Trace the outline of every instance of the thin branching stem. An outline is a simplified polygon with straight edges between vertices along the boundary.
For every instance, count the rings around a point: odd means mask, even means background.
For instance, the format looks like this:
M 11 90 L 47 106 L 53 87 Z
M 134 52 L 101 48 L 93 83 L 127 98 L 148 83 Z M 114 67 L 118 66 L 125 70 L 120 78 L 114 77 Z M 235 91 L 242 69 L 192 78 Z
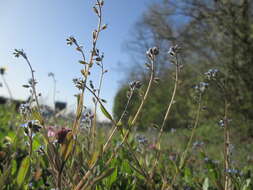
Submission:
M 154 59 L 155 58 L 151 59 L 150 77 L 149 81 L 144 97 L 143 97 L 140 105 L 132 121 L 131 122 L 128 130 L 123 138 L 121 143 L 124 144 L 128 137 L 130 133 L 132 127 L 135 125 L 140 114 L 145 102 L 146 102 L 148 96 L 150 92 L 151 87 L 153 83 L 155 74 L 154 65 Z
M 131 126 L 133 126 L 137 120 L 139 115 L 146 100 L 150 91 L 154 78 L 154 59 L 152 59 L 151 62 L 151 68 L 150 79 L 145 94 L 139 107 L 131 124 Z M 97 159 L 86 174 L 75 188 L 75 190 L 79 190 L 83 187 L 84 183 L 84 182 L 91 174 L 91 172 L 94 168 L 95 167 L 98 160 L 99 159 Z M 107 150 L 109 143 L 112 139 L 116 132 L 118 127 L 117 123 L 113 120 L 111 121 L 114 123 L 114 127 L 106 142 L 103 146 L 102 152 L 104 152 Z M 91 92 L 100 104 L 101 105 L 103 105 L 100 99 L 89 87 L 85 86 L 86 89 Z M 128 135 L 129 137 L 130 130 L 128 130 L 122 140 L 121 144 L 124 144 L 127 139 Z
M 95 150 L 96 133 L 97 114 L 97 110 L 98 104 L 97 99 L 94 104 L 95 104 L 94 112 L 94 116 L 92 126 L 92 149 Z M 97 97 L 100 98 L 100 95 L 103 81 L 104 75 L 105 74 L 103 62 L 101 60 L 101 66 L 100 64 L 101 70 L 101 72 L 99 81 L 99 85 L 97 91 Z
M 173 92 L 166 112 L 161 126 L 160 129 L 156 142 L 156 146 L 158 150 L 156 152 L 155 161 L 152 170 L 151 175 L 151 179 L 153 176 L 154 170 L 159 161 L 160 155 L 160 147 L 161 139 L 164 129 L 166 122 L 168 119 L 169 114 L 170 112 L 175 99 L 175 97 L 178 85 L 178 80 L 179 66 L 178 59 L 177 55 L 175 56 L 176 60 L 176 65 L 175 78 L 175 82 Z
M 230 132 L 228 122 L 228 103 L 226 98 L 225 97 L 224 106 L 224 178 L 225 176 L 224 185 L 224 190 L 230 190 L 231 186 L 231 180 L 228 173 L 227 172 L 230 166 L 230 147 L 229 149 L 230 143 Z
M 97 29 L 95 35 L 95 36 L 93 39 L 92 48 L 89 63 L 88 61 L 88 66 L 86 63 L 85 66 L 85 70 L 84 70 L 86 74 L 85 73 L 84 80 L 84 87 L 86 86 L 88 77 L 89 76 L 90 68 L 92 67 L 94 59 L 94 57 L 96 54 L 96 47 L 99 36 L 101 30 L 102 22 L 102 6 L 99 1 L 100 0 L 97 0 L 97 4 L 99 8 L 98 17 L 98 24 Z M 85 88 L 82 88 L 80 97 L 82 100 L 83 101 L 79 101 L 78 105 L 78 109 L 82 110 L 81 111 L 81 113 L 77 115 L 77 118 L 75 119 L 74 126 L 74 135 L 77 135 L 75 134 L 79 129 L 80 125 L 80 121 L 81 117 L 79 116 L 82 114 L 83 108 L 83 104 L 84 106 L 83 100 L 84 96 Z M 85 56 L 83 51 L 81 47 L 77 44 L 76 45 L 77 47 L 81 53 L 84 63 L 85 61 Z
M 168 190 L 173 187 L 174 184 L 179 173 L 184 166 L 186 158 L 188 153 L 194 137 L 196 130 L 197 127 L 199 122 L 200 115 L 202 102 L 202 95 L 200 92 L 198 102 L 198 106 L 197 110 L 196 117 L 191 133 L 190 138 L 184 151 L 181 156 L 179 165 L 178 169 L 177 169 L 175 174 L 169 187 L 167 188 Z
M 37 104 L 38 111 L 41 115 L 39 100 L 38 102 L 38 98 L 35 85 L 36 85 L 36 82 L 34 74 L 35 71 L 34 71 L 28 58 L 26 57 L 23 58 L 26 60 L 26 61 L 29 67 L 32 77 L 32 82 L 31 86 L 33 91 L 33 93 L 35 100 L 36 104 Z

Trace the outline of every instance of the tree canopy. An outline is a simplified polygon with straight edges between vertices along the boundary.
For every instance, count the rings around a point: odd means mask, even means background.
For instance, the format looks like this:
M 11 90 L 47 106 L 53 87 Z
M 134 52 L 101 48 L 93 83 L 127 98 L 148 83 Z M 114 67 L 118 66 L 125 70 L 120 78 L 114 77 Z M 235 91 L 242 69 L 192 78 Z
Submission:
M 177 44 L 182 48 L 180 59 L 184 67 L 180 73 L 179 90 L 173 112 L 167 124 L 167 128 L 184 127 L 189 126 L 194 116 L 194 91 L 192 87 L 197 83 L 204 79 L 204 73 L 209 69 L 216 68 L 227 76 L 227 88 L 229 93 L 230 109 L 230 115 L 236 119 L 243 119 L 244 123 L 253 120 L 253 74 L 253 3 L 249 0 L 187 0 L 183 0 L 179 2 L 169 0 L 165 0 L 161 3 L 157 3 L 150 5 L 137 24 L 134 30 L 135 37 L 127 44 L 131 54 L 135 56 L 136 63 L 133 68 L 128 78 L 130 80 L 140 80 L 144 84 L 142 88 L 145 88 L 147 77 L 145 73 L 145 51 L 148 47 L 155 46 L 159 47 L 161 52 L 156 63 L 156 76 L 160 78 L 159 82 L 153 89 L 140 120 L 141 120 L 140 127 L 144 128 L 154 123 L 160 125 L 172 91 L 174 72 L 174 68 L 169 61 L 167 52 L 170 46 Z M 222 105 L 218 91 L 210 88 L 205 98 L 205 106 L 207 110 L 205 114 L 206 119 L 213 118 L 217 119 L 222 112 Z M 114 114 L 117 118 L 121 114 L 124 108 L 120 105 L 127 101 L 126 94 L 128 89 L 127 85 L 123 85 L 116 96 L 114 107 Z M 140 99 L 137 94 L 131 105 L 128 109 L 128 113 L 133 113 L 137 106 Z

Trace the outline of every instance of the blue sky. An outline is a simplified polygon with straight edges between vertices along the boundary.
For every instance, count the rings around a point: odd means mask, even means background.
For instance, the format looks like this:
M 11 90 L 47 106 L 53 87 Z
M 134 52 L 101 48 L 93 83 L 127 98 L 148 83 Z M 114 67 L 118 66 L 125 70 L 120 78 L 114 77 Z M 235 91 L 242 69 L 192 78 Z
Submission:
M 71 35 L 76 37 L 88 52 L 91 46 L 91 33 L 98 23 L 92 7 L 95 0 L 76 0 L 72 1 L 66 0 L 0 0 L 0 66 L 7 66 L 7 73 L 6 78 L 9 82 L 10 87 L 15 98 L 20 99 L 26 99 L 29 94 L 27 90 L 22 87 L 30 77 L 29 71 L 24 61 L 13 57 L 12 53 L 14 48 L 25 50 L 35 70 L 36 79 L 38 80 L 38 91 L 42 93 L 42 101 L 48 104 L 52 104 L 52 92 L 53 86 L 52 79 L 46 75 L 50 72 L 55 73 L 57 84 L 57 90 L 56 99 L 62 101 L 66 101 L 71 109 L 75 108 L 75 98 L 72 96 L 78 92 L 73 86 L 72 79 L 80 76 L 81 65 L 77 63 L 81 56 L 73 48 L 66 45 L 65 39 Z M 109 102 L 105 105 L 111 112 L 113 104 L 113 99 L 120 85 L 120 81 L 124 78 L 124 71 L 120 70 L 118 64 L 121 60 L 125 63 L 130 62 L 130 58 L 122 47 L 124 42 L 131 38 L 130 33 L 134 25 L 145 9 L 149 4 L 159 0 L 105 0 L 105 4 L 103 12 L 104 16 L 104 23 L 108 24 L 108 29 L 101 33 L 101 37 L 98 46 L 105 54 L 104 65 L 110 71 L 106 74 L 101 96 Z M 99 77 L 99 69 L 93 68 L 93 73 L 91 78 L 95 84 Z M 0 95 L 8 96 L 5 88 L 0 88 Z M 92 105 L 87 96 L 85 104 L 88 106 Z M 100 119 L 104 118 L 99 113 Z

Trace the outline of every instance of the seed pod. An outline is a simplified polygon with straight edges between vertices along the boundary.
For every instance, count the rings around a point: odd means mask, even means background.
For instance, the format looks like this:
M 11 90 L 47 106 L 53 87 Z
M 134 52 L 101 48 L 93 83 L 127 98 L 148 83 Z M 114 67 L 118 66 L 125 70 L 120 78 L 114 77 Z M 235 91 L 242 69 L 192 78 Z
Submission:
M 105 30 L 107 28 L 107 24 L 104 24 L 101 29 L 101 30 Z
M 96 14 L 99 15 L 99 11 L 98 10 L 94 5 L 93 9 Z
M 96 39 L 97 31 L 98 30 L 94 30 L 93 33 L 93 40 L 95 40 Z
M 27 88 L 31 87 L 29 86 L 31 85 L 22 85 L 22 87 Z

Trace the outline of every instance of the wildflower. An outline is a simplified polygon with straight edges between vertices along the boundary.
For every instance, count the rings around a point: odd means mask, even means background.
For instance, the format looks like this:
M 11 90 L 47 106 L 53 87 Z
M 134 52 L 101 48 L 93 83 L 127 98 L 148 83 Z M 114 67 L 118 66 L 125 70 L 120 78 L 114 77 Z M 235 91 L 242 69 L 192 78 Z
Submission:
M 138 142 L 138 143 L 143 144 L 147 144 L 148 141 L 145 136 L 139 135 L 137 135 L 136 138 Z
M 56 135 L 56 128 L 53 126 L 48 126 L 47 129 L 47 136 L 50 137 L 55 137 Z
M 218 121 L 218 125 L 221 127 L 224 127 L 225 123 L 224 125 L 224 120 L 222 119 Z
M 202 92 L 204 92 L 208 85 L 208 83 L 202 82 L 200 82 L 199 85 L 199 90 Z
M 200 82 L 199 84 L 194 86 L 194 89 L 198 92 L 203 93 L 205 91 L 209 84 L 205 82 Z
M 221 127 L 224 127 L 225 125 L 225 119 L 221 119 L 218 121 L 218 125 Z M 231 119 L 227 119 L 227 122 L 231 122 L 232 120 Z
M 146 55 L 147 55 L 149 59 L 153 60 L 155 57 L 156 56 L 159 54 L 159 48 L 155 47 L 151 48 L 149 48 L 146 53 Z
M 215 164 L 219 164 L 221 162 L 217 160 L 213 160 L 212 163 Z
M 151 150 L 156 150 L 157 148 L 156 149 L 156 144 L 152 143 L 153 144 L 149 144 L 148 148 Z
M 185 190 L 191 190 L 193 189 L 189 186 L 185 186 L 184 189 Z
M 176 131 L 176 129 L 175 128 L 171 128 L 170 132 L 173 133 L 177 132 Z
M 138 89 L 142 86 L 142 83 L 139 81 L 134 81 L 129 84 L 131 90 L 134 90 L 135 88 Z
M 209 162 L 211 160 L 207 157 L 205 157 L 204 160 L 205 162 Z
M 177 53 L 179 53 L 180 48 L 178 47 L 180 46 L 176 45 L 171 47 L 170 48 L 168 52 L 169 55 L 173 57 L 175 57 Z
M 228 150 L 231 155 L 233 154 L 235 147 L 233 144 L 229 144 L 228 146 Z
M 231 174 L 239 174 L 239 170 L 235 169 L 228 169 L 224 172 Z
M 19 111 L 21 115 L 26 115 L 31 111 L 30 106 L 30 104 L 28 103 L 23 103 L 25 104 L 21 104 L 19 107 Z
M 84 113 L 81 119 L 80 126 L 82 128 L 89 130 L 92 126 L 92 122 L 94 118 L 94 114 L 91 112 L 92 111 L 86 108 L 83 109 L 85 109 L 84 112 Z
M 206 76 L 208 80 L 210 80 L 216 78 L 217 74 L 219 71 L 218 69 L 210 69 L 205 73 L 204 73 Z
M 177 154 L 172 152 L 173 153 L 169 154 L 169 158 L 171 161 L 175 161 L 177 157 Z
M 155 47 L 154 46 L 151 50 L 151 53 L 154 55 L 158 55 L 159 53 L 159 48 Z
M 204 144 L 204 142 L 199 141 L 195 141 L 193 144 L 193 148 L 198 148 L 203 146 Z
M 66 128 L 62 127 L 64 128 L 62 128 L 58 131 L 57 131 L 55 135 L 58 143 L 61 144 L 64 142 L 67 135 L 71 130 L 72 129 Z
M 84 80 L 80 78 L 75 78 L 74 77 L 73 82 L 76 88 L 80 89 L 79 90 L 84 88 Z
M 21 125 L 22 128 L 23 126 L 25 135 L 29 135 L 34 136 L 35 134 L 35 133 L 39 132 L 42 127 L 40 126 L 42 125 L 40 125 L 38 120 L 29 120 L 28 122 Z

